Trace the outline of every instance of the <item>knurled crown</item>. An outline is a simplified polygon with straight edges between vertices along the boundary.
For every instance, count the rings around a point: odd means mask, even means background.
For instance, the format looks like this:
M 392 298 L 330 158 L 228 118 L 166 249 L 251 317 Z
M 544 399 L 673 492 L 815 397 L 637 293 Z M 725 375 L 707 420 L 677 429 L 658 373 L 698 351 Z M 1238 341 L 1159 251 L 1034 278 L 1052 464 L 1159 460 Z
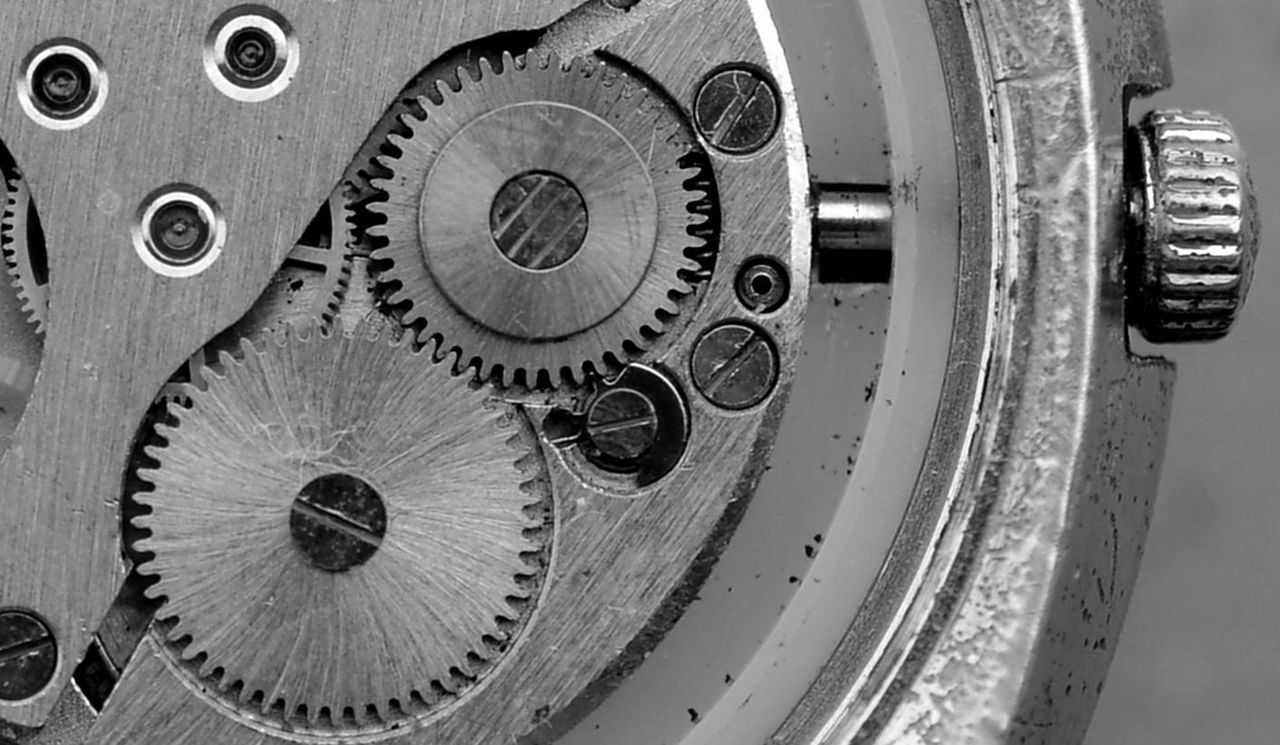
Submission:
M 1244 153 L 1229 122 L 1211 113 L 1158 110 L 1146 116 L 1134 131 L 1132 145 L 1139 149 L 1131 196 L 1135 228 L 1130 253 L 1130 321 L 1153 343 L 1209 341 L 1225 337 L 1241 312 L 1251 281 L 1259 231 L 1259 217 Z

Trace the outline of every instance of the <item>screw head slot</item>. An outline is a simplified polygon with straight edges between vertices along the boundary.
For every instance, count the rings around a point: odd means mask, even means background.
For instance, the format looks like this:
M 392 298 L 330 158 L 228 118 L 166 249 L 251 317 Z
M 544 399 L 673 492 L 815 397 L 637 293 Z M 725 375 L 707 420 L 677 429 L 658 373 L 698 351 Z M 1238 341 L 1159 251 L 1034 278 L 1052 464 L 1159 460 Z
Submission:
M 543 435 L 552 446 L 564 450 L 576 449 L 583 459 L 600 473 L 624 479 L 634 488 L 645 488 L 661 480 L 674 470 L 683 458 L 690 435 L 691 419 L 683 391 L 670 375 L 661 370 L 640 364 L 631 364 L 612 380 L 594 380 L 592 396 L 581 412 L 553 409 L 543 423 Z
M 586 420 L 586 434 L 590 447 L 602 465 L 619 470 L 629 470 L 642 461 L 656 445 L 659 432 L 659 418 L 656 403 L 642 391 L 632 388 L 619 387 L 605 390 L 590 405 Z
M 10 610 L 0 612 L 0 700 L 13 702 L 26 700 L 36 695 L 50 683 L 56 670 L 58 658 L 56 641 L 47 625 L 34 615 L 23 611 Z
M 713 328 L 705 333 L 694 346 L 691 362 L 691 371 L 695 385 L 708 400 L 720 408 L 735 411 L 750 409 L 766 401 L 778 385 L 780 375 L 778 353 L 773 340 L 763 331 L 745 324 L 729 322 Z
M 382 499 L 369 483 L 350 474 L 337 473 L 318 477 L 303 487 L 294 501 L 289 520 L 290 531 L 295 546 L 315 568 L 332 573 L 345 572 L 369 561 L 378 552 L 387 530 L 387 511 Z
M 730 155 L 748 155 L 763 149 L 773 138 L 780 126 L 782 114 L 779 97 L 773 82 L 764 71 L 748 66 L 734 66 L 712 74 L 702 85 L 694 100 L 694 120 L 700 134 L 714 148 Z

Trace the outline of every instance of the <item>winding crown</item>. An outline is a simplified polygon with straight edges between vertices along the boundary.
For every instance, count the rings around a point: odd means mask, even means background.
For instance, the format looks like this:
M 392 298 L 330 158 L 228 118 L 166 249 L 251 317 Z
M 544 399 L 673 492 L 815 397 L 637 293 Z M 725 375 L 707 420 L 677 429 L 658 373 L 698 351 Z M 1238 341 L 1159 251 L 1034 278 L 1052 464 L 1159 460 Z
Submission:
M 1203 112 L 1159 111 L 1148 114 L 1134 130 L 1132 146 L 1137 147 L 1131 196 L 1135 231 L 1130 249 L 1130 320 L 1149 340 L 1159 343 L 1209 341 L 1225 337 L 1241 312 L 1252 277 L 1259 230 L 1258 213 L 1245 157 L 1232 127 L 1224 118 Z

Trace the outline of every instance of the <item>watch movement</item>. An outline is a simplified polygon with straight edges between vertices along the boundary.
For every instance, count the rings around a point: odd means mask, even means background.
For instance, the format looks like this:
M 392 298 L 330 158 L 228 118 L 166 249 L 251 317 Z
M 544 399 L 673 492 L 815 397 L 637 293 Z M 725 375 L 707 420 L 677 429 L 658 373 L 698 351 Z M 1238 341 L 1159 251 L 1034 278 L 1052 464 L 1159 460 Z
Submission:
M 0 294 L 0 742 L 22 745 L 437 745 L 803 745 L 1080 742 L 1105 678 L 1136 574 L 1164 444 L 1174 369 L 1130 345 L 1213 341 L 1229 332 L 1245 301 L 1260 231 L 1244 153 L 1228 121 L 1208 112 L 1145 110 L 1141 99 L 1171 83 L 1163 23 L 1155 0 L 378 0 L 43 1 L 0 9 L 0 165 L 6 190 L 0 241 L 9 283 Z

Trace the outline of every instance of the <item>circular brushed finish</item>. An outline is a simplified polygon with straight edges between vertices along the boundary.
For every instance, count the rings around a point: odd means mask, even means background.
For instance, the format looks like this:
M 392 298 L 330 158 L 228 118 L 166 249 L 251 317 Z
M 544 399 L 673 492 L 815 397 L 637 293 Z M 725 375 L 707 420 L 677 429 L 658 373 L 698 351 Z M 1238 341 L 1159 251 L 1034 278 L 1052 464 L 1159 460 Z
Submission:
M 408 719 L 447 706 L 468 694 L 511 648 L 534 612 L 551 549 L 550 496 L 537 454 L 516 413 L 409 347 L 359 331 L 351 336 L 310 331 L 279 333 L 257 346 L 242 341 L 242 361 L 223 354 L 221 372 L 205 375 L 207 388 L 189 390 L 191 407 L 169 406 L 177 425 L 157 427 L 168 444 L 149 449 L 159 466 L 140 472 L 156 489 L 135 496 L 152 510 L 134 522 L 151 533 L 137 545 L 154 556 L 138 566 L 141 574 L 158 578 L 147 594 L 162 601 L 156 633 L 174 660 L 182 660 L 187 682 L 218 690 L 242 717 L 260 713 L 278 728 L 332 738 L 395 730 Z M 346 475 L 340 494 L 322 487 L 337 474 Z M 364 547 L 336 545 L 345 538 Z
M 437 156 L 423 190 L 418 218 L 424 261 L 438 287 L 453 305 L 485 329 L 516 339 L 534 340 L 561 339 L 592 329 L 619 312 L 646 279 L 657 247 L 659 201 L 644 161 L 624 135 L 600 117 L 578 108 L 550 102 L 536 101 L 506 106 L 479 116 L 452 137 Z M 550 266 L 541 266 L 553 253 L 563 230 L 538 214 L 534 228 L 551 231 L 550 248 L 523 256 L 531 240 L 506 240 L 515 230 L 493 230 L 492 205 L 513 178 L 542 170 L 557 174 L 580 193 L 584 211 L 593 218 L 580 250 Z M 561 130 L 575 133 L 571 139 L 553 136 Z M 499 224 L 513 222 L 514 214 Z

